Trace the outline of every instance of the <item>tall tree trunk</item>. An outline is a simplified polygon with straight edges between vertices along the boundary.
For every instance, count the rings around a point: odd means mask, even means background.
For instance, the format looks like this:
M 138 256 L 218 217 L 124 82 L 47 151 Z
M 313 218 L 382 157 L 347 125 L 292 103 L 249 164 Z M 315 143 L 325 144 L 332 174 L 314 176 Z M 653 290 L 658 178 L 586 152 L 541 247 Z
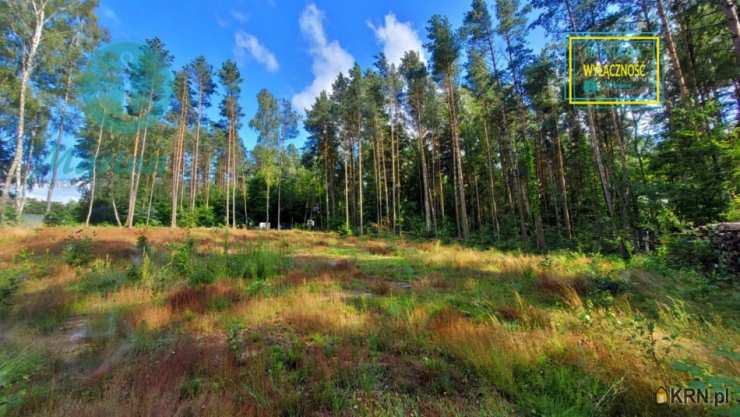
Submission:
M 656 0 L 657 10 L 662 24 L 664 37 L 666 41 L 666 45 L 677 80 L 682 98 L 685 99 L 689 97 L 689 93 L 678 56 L 676 46 L 671 31 L 669 20 L 664 7 L 663 0 Z
M 740 68 L 740 22 L 738 18 L 738 12 L 736 2 L 735 0 L 718 0 L 719 5 L 725 15 L 728 27 L 732 35 L 737 64 Z
M 497 207 L 495 192 L 495 186 L 492 154 L 487 121 L 485 119 L 487 114 L 483 117 L 484 136 L 486 155 L 486 165 L 489 182 L 489 188 L 491 208 L 491 220 L 496 235 L 496 239 L 500 239 L 500 227 L 498 218 Z
M 193 148 L 193 155 L 191 164 L 190 203 L 190 211 L 194 209 L 198 188 L 199 150 L 201 123 L 203 115 L 203 108 L 204 94 L 201 86 L 199 87 L 198 112 L 195 129 Z
M 421 119 L 418 114 L 415 119 L 416 125 L 418 148 L 419 153 L 422 176 L 423 199 L 425 220 L 425 231 L 429 233 L 432 227 L 430 194 L 428 176 L 426 158 L 425 133 L 423 129 Z M 417 108 L 421 109 L 421 103 L 417 102 Z
M 376 217 L 376 222 L 379 228 L 381 224 L 382 208 L 381 192 L 379 176 L 378 151 L 377 122 L 377 117 L 373 116 L 373 131 L 375 132 L 373 136 L 373 174 L 375 189 Z
M 387 164 L 386 160 L 385 152 L 385 140 L 382 129 L 381 134 L 379 145 L 380 145 L 379 153 L 380 151 L 380 160 L 382 181 L 383 185 L 382 184 L 384 198 L 385 208 L 385 219 L 383 222 L 384 228 L 388 223 L 391 215 L 390 210 L 390 202 L 388 192 Z
M 569 240 L 572 239 L 572 227 L 569 206 L 563 156 L 559 132 L 556 130 L 554 137 L 554 148 L 557 170 L 558 186 L 560 194 L 560 199 L 562 206 L 563 220 L 566 231 L 566 235 Z
M 153 200 L 154 190 L 156 183 L 157 176 L 159 165 L 159 160 L 160 152 L 158 148 L 155 155 L 155 163 L 154 168 L 152 172 L 151 177 L 147 207 L 146 225 L 148 226 L 150 222 L 152 205 Z
M 133 153 L 130 161 L 131 165 L 129 191 L 129 201 L 126 220 L 126 227 L 132 228 L 135 208 L 134 195 L 136 175 L 136 169 L 138 158 L 138 152 L 140 140 L 140 123 L 136 131 L 134 141 Z
M 615 232 L 614 217 L 614 209 L 609 184 L 608 176 L 601 153 L 600 142 L 598 135 L 595 115 L 592 107 L 588 104 L 587 108 L 588 122 L 594 162 L 596 166 L 603 194 L 613 231 Z M 571 25 L 571 29 L 576 33 L 578 30 L 574 14 L 570 4 L 570 0 L 564 0 Z M 658 1 L 662 8 L 662 0 Z M 683 80 L 683 76 L 679 73 L 681 80 Z M 685 88 L 685 81 L 682 86 Z M 670 34 L 669 29 L 666 33 Z
M 21 190 L 21 171 L 20 166 L 23 159 L 23 145 L 25 129 L 25 115 L 26 95 L 30 78 L 34 69 L 35 59 L 42 37 L 44 27 L 46 20 L 44 7 L 34 0 L 31 2 L 34 9 L 35 20 L 34 31 L 29 48 L 28 53 L 23 59 L 21 66 L 18 113 L 18 121 L 16 129 L 16 135 L 15 154 L 5 179 L 3 190 L 0 190 L 0 221 L 2 221 L 7 202 L 9 196 L 12 179 L 15 174 L 16 181 L 16 194 Z
M 444 187 L 442 179 L 441 160 L 439 139 L 436 135 L 432 135 L 432 145 L 433 159 L 436 171 L 436 179 L 438 190 L 438 196 L 440 208 L 440 215 L 443 222 L 445 221 L 445 202 Z
M 126 225 L 129 229 L 133 227 L 138 189 L 138 182 L 141 174 L 137 172 L 137 170 L 139 163 L 139 153 L 143 159 L 144 154 L 144 147 L 146 140 L 146 135 L 148 131 L 148 125 L 145 121 L 142 149 L 139 151 L 139 144 L 142 137 L 141 127 L 142 119 L 148 116 L 153 104 L 153 91 L 150 89 L 149 100 L 146 109 L 138 115 L 138 123 L 135 135 L 133 154 L 131 160 L 130 188 L 129 193 L 129 203 L 127 213 Z
M 211 175 L 211 154 L 212 153 L 208 152 L 204 161 L 204 174 L 203 176 L 206 189 L 205 192 L 205 201 L 204 203 L 206 208 L 209 208 L 210 199 Z
M 242 184 L 243 202 L 244 216 L 245 220 L 244 221 L 244 225 L 245 229 L 248 228 L 248 222 L 247 201 L 247 181 L 246 176 L 242 176 Z
M 738 17 L 738 12 L 736 2 L 736 0 L 718 0 L 720 7 L 725 15 L 728 28 L 732 35 L 737 67 L 740 68 L 740 23 Z M 736 101 L 736 119 L 739 125 L 740 123 L 740 77 L 736 77 L 733 82 Z
M 395 133 L 395 106 L 392 106 L 391 113 L 391 133 L 390 137 L 391 155 L 391 160 L 392 168 L 391 173 L 392 183 L 391 187 L 392 195 L 392 205 L 393 211 L 391 224 L 394 232 L 396 234 L 398 209 L 397 210 L 398 204 L 396 190 L 398 180 L 396 170 L 396 163 L 395 142 L 397 139 Z
M 324 226 L 327 230 L 330 226 L 332 217 L 330 199 L 331 178 L 329 177 L 332 175 L 329 168 L 330 164 L 329 157 L 329 140 L 326 135 L 326 131 L 325 128 L 322 135 L 324 159 L 323 157 L 324 167 L 325 193 L 325 205 L 326 203 L 325 211 L 325 224 Z
M 231 124 L 233 119 L 231 115 L 233 106 L 230 103 L 229 110 L 229 123 L 227 135 L 227 155 L 225 171 L 225 177 L 224 175 L 225 182 L 224 187 L 226 192 L 225 209 L 225 220 L 224 224 L 227 229 L 230 225 L 230 175 L 232 152 L 232 142 L 231 138 L 232 132 Z
M 480 197 L 478 183 L 478 177 L 477 173 L 474 177 L 474 187 L 476 203 L 476 230 L 480 230 L 482 223 L 482 218 L 480 201 Z
M 104 115 L 101 121 L 96 147 L 96 150 L 93 158 L 92 165 L 92 175 L 91 180 L 90 199 L 85 224 L 86 227 L 89 226 L 95 196 L 96 178 L 96 173 L 97 161 L 102 142 L 103 130 L 105 117 Z
M 238 181 L 237 166 L 237 137 L 236 126 L 237 122 L 236 117 L 236 110 L 233 113 L 234 120 L 232 122 L 232 165 L 231 169 L 232 173 L 232 181 L 231 202 L 232 206 L 231 210 L 232 220 L 232 228 L 236 230 L 236 189 Z
M 622 192 L 622 197 L 621 212 L 623 225 L 624 229 L 631 233 L 633 233 L 631 219 L 632 205 L 632 197 L 631 182 L 628 169 L 627 153 L 621 121 L 618 117 L 616 110 L 611 107 L 610 112 L 611 119 L 615 130 L 620 160 L 622 167 L 621 178 L 623 191 Z M 639 242 L 635 241 L 636 245 Z
M 111 195 L 112 207 L 114 212 L 114 216 L 119 227 L 122 227 L 122 225 L 119 214 L 117 208 L 115 197 L 112 193 Z
M 278 177 L 277 188 L 277 229 L 281 231 L 281 182 L 282 182 Z
M 452 133 L 452 139 L 454 166 L 457 180 L 455 193 L 457 201 L 456 205 L 459 211 L 459 219 L 460 237 L 467 240 L 469 236 L 469 228 L 466 203 L 460 141 L 458 127 L 454 90 L 452 84 L 451 75 L 446 75 L 446 81 L 448 97 L 448 102 L 450 117 L 450 121 Z
M 33 168 L 33 157 L 34 143 L 30 141 L 29 147 L 29 151 L 25 168 L 25 172 L 22 177 L 22 186 L 20 194 L 20 202 L 17 206 L 17 217 L 19 220 L 22 219 L 23 213 L 27 199 L 28 179 Z
M 180 180 L 182 173 L 182 163 L 184 140 L 187 124 L 187 107 L 188 107 L 186 90 L 184 88 L 180 97 L 180 102 L 181 108 L 178 123 L 178 131 L 173 144 L 172 168 L 171 213 L 171 221 L 170 228 L 177 228 L 177 222 L 178 200 L 180 188 Z
M 270 221 L 270 184 L 271 183 L 267 182 L 266 193 L 266 221 L 269 225 Z
M 135 207 L 138 196 L 138 191 L 140 187 L 141 174 L 143 170 L 144 160 L 146 153 L 146 149 L 148 133 L 148 123 L 145 125 L 142 137 L 142 146 L 140 152 L 140 157 L 138 160 L 136 179 L 133 198 L 134 198 L 134 205 Z M 133 216 L 132 219 L 133 222 Z
M 349 208 L 349 194 L 348 179 L 349 181 L 347 155 L 345 155 L 344 172 L 344 186 L 345 202 L 344 206 L 345 212 L 345 230 L 350 231 Z
M 60 110 L 59 125 L 52 158 L 52 175 L 47 194 L 46 207 L 45 211 L 47 214 L 50 212 L 53 194 L 56 184 L 58 173 L 58 162 L 61 143 L 64 131 L 65 119 L 66 114 L 65 112 L 69 99 L 71 87 L 71 70 L 67 75 L 65 86 L 65 92 L 62 107 Z
M 363 209 L 364 205 L 363 198 L 363 166 L 362 155 L 363 157 L 362 148 L 362 140 L 360 136 L 357 136 L 358 142 L 358 188 L 359 194 L 358 196 L 359 200 L 358 204 L 359 220 L 359 231 L 360 235 L 364 235 Z

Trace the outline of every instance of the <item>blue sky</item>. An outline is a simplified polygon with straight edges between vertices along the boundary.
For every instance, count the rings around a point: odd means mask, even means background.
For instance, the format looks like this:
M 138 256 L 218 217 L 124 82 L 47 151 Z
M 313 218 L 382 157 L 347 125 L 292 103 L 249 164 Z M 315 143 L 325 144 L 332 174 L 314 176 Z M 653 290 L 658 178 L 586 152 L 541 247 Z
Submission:
M 256 133 L 248 127 L 248 121 L 256 112 L 256 95 L 261 88 L 268 88 L 276 97 L 289 99 L 300 110 L 309 105 L 322 88 L 328 88 L 339 71 L 347 71 L 356 60 L 364 69 L 373 64 L 375 55 L 382 51 L 393 61 L 398 61 L 405 50 L 421 48 L 424 56 L 423 44 L 426 40 L 425 24 L 433 14 L 447 15 L 455 29 L 459 27 L 470 4 L 469 0 L 450 1 L 428 0 L 373 0 L 367 1 L 321 0 L 180 0 L 176 2 L 160 0 L 102 0 L 97 11 L 101 24 L 109 30 L 112 42 L 140 42 L 157 35 L 176 58 L 173 69 L 180 68 L 202 53 L 217 70 L 226 59 L 236 59 L 243 77 L 241 104 L 245 114 L 239 135 L 249 150 L 256 143 Z M 531 48 L 537 51 L 545 42 L 541 28 L 530 33 Z M 217 107 L 220 97 L 214 97 L 210 116 L 217 118 Z M 300 147 L 306 135 L 301 128 L 301 135 L 293 142 Z M 66 138 L 67 147 L 74 143 L 74 138 Z
M 267 88 L 277 97 L 290 99 L 299 110 L 313 102 L 313 98 L 323 88 L 328 87 L 338 71 L 347 69 L 356 61 L 364 68 L 372 65 L 377 52 L 385 51 L 389 58 L 398 60 L 405 49 L 418 49 L 426 41 L 425 26 L 429 17 L 436 13 L 447 15 L 454 27 L 459 27 L 470 1 L 391 1 L 387 0 L 357 1 L 233 0 L 225 1 L 182 0 L 175 2 L 150 0 L 102 0 L 98 12 L 102 24 L 110 30 L 112 41 L 140 41 L 153 36 L 159 36 L 175 57 L 175 67 L 179 68 L 202 53 L 216 69 L 227 59 L 236 59 L 244 79 L 241 103 L 246 115 L 240 134 L 249 150 L 255 144 L 256 134 L 246 124 L 256 110 L 256 94 L 262 88 Z M 295 141 L 299 146 L 302 141 L 301 136 Z M 532 39 L 537 44 L 541 39 Z

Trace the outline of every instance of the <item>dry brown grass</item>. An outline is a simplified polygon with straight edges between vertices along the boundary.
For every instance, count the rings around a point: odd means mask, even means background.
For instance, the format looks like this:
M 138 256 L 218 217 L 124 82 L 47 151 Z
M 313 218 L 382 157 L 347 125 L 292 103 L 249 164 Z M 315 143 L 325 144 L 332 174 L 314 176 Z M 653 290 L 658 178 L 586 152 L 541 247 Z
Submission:
M 429 328 L 433 341 L 459 359 L 471 365 L 501 388 L 513 385 L 512 365 L 515 360 L 519 360 L 516 345 L 510 335 L 502 327 L 476 324 L 468 320 L 453 310 L 446 310 L 437 314 L 429 323 Z
M 388 244 L 384 242 L 376 241 L 368 241 L 366 245 L 366 249 L 370 254 L 377 255 L 388 255 L 393 253 L 394 249 Z
M 282 323 L 287 324 L 300 333 L 307 333 L 316 332 L 341 334 L 358 333 L 369 330 L 371 322 L 367 314 L 359 312 L 344 302 L 346 296 L 344 292 L 334 287 L 326 287 L 317 292 L 303 286 L 296 288 L 289 293 L 275 296 L 256 299 L 237 305 L 231 313 L 243 321 L 247 328 L 255 328 Z
M 207 385 L 195 391 L 186 389 L 188 381 L 197 375 L 204 375 L 224 381 L 233 381 L 237 379 L 237 373 L 223 339 L 215 338 L 206 339 L 200 342 L 183 336 L 174 346 L 160 350 L 153 359 L 144 357 L 122 363 L 119 356 L 115 367 L 103 365 L 83 381 L 83 387 L 96 394 L 82 399 L 73 394 L 58 394 L 42 407 L 30 407 L 24 415 L 53 416 L 179 416 L 220 416 L 257 415 L 244 413 L 244 402 L 231 386 L 215 390 Z
M 74 295 L 67 291 L 63 285 L 59 284 L 54 284 L 39 290 L 24 294 L 16 298 L 12 310 L 14 316 L 23 319 L 28 319 L 33 320 L 43 316 L 52 318 L 59 317 L 65 317 L 69 309 L 69 305 L 74 301 Z
M 412 282 L 411 287 L 416 291 L 420 291 L 429 289 L 442 290 L 448 290 L 453 287 L 453 283 L 445 279 L 441 274 L 437 273 L 433 273 L 420 277 Z
M 561 299 L 567 305 L 573 308 L 580 308 L 584 305 L 580 296 L 587 293 L 586 283 L 580 278 L 576 277 L 562 277 L 549 272 L 538 272 L 537 277 L 536 288 L 542 293 L 547 296 L 553 296 Z
M 225 281 L 220 281 L 216 283 L 198 287 L 185 287 L 175 291 L 167 297 L 167 304 L 174 313 L 178 313 L 188 311 L 199 313 L 205 312 L 213 301 L 218 298 L 224 299 L 231 303 L 239 302 L 241 296 L 229 285 Z
M 132 327 L 146 326 L 147 329 L 156 330 L 163 328 L 170 324 L 175 316 L 171 308 L 165 306 L 149 305 L 141 309 L 130 314 L 128 320 Z
M 377 295 L 384 296 L 391 294 L 392 290 L 392 287 L 390 283 L 382 279 L 373 279 L 369 281 L 368 288 L 372 293 Z
M 152 290 L 148 288 L 140 286 L 125 286 L 109 294 L 91 294 L 80 303 L 78 308 L 85 312 L 100 314 L 114 309 L 129 308 L 133 308 L 151 303 L 155 300 L 155 296 Z

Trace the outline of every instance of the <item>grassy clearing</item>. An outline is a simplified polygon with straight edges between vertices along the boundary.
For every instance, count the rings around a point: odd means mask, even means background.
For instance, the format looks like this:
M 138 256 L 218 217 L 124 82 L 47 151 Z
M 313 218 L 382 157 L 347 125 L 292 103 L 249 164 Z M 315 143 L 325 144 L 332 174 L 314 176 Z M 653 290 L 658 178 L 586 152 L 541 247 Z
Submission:
M 299 416 L 304 415 L 391 416 L 595 416 L 714 415 L 715 410 L 698 407 L 670 408 L 655 406 L 654 393 L 659 385 L 707 384 L 738 389 L 739 295 L 736 287 L 718 286 L 693 271 L 672 270 L 652 258 L 624 260 L 567 252 L 536 255 L 403 240 L 377 240 L 297 231 L 271 232 L 148 229 L 129 232 L 108 227 L 80 231 L 60 228 L 20 232 L 10 228 L 0 244 L 0 416 L 207 415 Z

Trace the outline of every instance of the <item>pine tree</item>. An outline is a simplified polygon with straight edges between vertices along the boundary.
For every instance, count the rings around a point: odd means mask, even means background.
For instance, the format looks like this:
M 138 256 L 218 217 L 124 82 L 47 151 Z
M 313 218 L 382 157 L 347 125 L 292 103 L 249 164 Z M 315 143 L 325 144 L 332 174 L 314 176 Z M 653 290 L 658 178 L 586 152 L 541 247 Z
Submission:
M 135 124 L 135 130 L 130 161 L 129 197 L 127 211 L 126 226 L 129 228 L 133 227 L 140 178 L 141 174 L 140 167 L 146 154 L 146 144 L 149 127 L 157 122 L 164 112 L 170 97 L 170 91 L 168 83 L 170 83 L 169 68 L 174 58 L 159 39 L 155 37 L 146 41 L 135 60 L 129 64 L 127 71 L 131 85 L 131 90 L 129 94 L 128 113 Z
M 267 89 L 261 89 L 257 96 L 258 108 L 256 113 L 249 123 L 250 127 L 258 131 L 258 142 L 253 152 L 257 163 L 257 171 L 264 181 L 266 186 L 266 222 L 270 223 L 270 193 L 272 185 L 278 180 L 279 173 L 278 160 L 279 144 L 281 132 L 281 115 L 278 101 Z
M 455 203 L 458 233 L 458 238 L 467 239 L 469 235 L 469 228 L 466 204 L 460 140 L 458 122 L 455 77 L 460 50 L 460 43 L 447 18 L 439 15 L 434 15 L 429 21 L 427 28 L 427 34 L 429 41 L 426 46 L 432 54 L 433 72 L 444 88 L 447 96 L 447 103 L 453 155 L 453 170 Z
M 226 136 L 226 164 L 224 173 L 224 191 L 226 192 L 225 207 L 225 226 L 236 228 L 235 202 L 235 193 L 237 182 L 237 176 L 236 167 L 238 135 L 239 122 L 238 121 L 241 116 L 241 109 L 238 102 L 241 91 L 241 75 L 239 69 L 234 61 L 228 60 L 222 66 L 218 74 L 224 91 L 221 106 L 221 115 L 225 118 Z
M 213 67 L 206 60 L 205 56 L 198 56 L 188 67 L 188 71 L 194 85 L 196 104 L 195 127 L 192 154 L 190 181 L 190 211 L 194 209 L 200 181 L 199 176 L 200 153 L 201 147 L 200 141 L 202 125 L 205 121 L 205 113 L 210 105 L 210 98 L 214 92 L 216 87 L 213 79 Z M 205 178 L 203 182 L 207 182 L 209 178 Z

